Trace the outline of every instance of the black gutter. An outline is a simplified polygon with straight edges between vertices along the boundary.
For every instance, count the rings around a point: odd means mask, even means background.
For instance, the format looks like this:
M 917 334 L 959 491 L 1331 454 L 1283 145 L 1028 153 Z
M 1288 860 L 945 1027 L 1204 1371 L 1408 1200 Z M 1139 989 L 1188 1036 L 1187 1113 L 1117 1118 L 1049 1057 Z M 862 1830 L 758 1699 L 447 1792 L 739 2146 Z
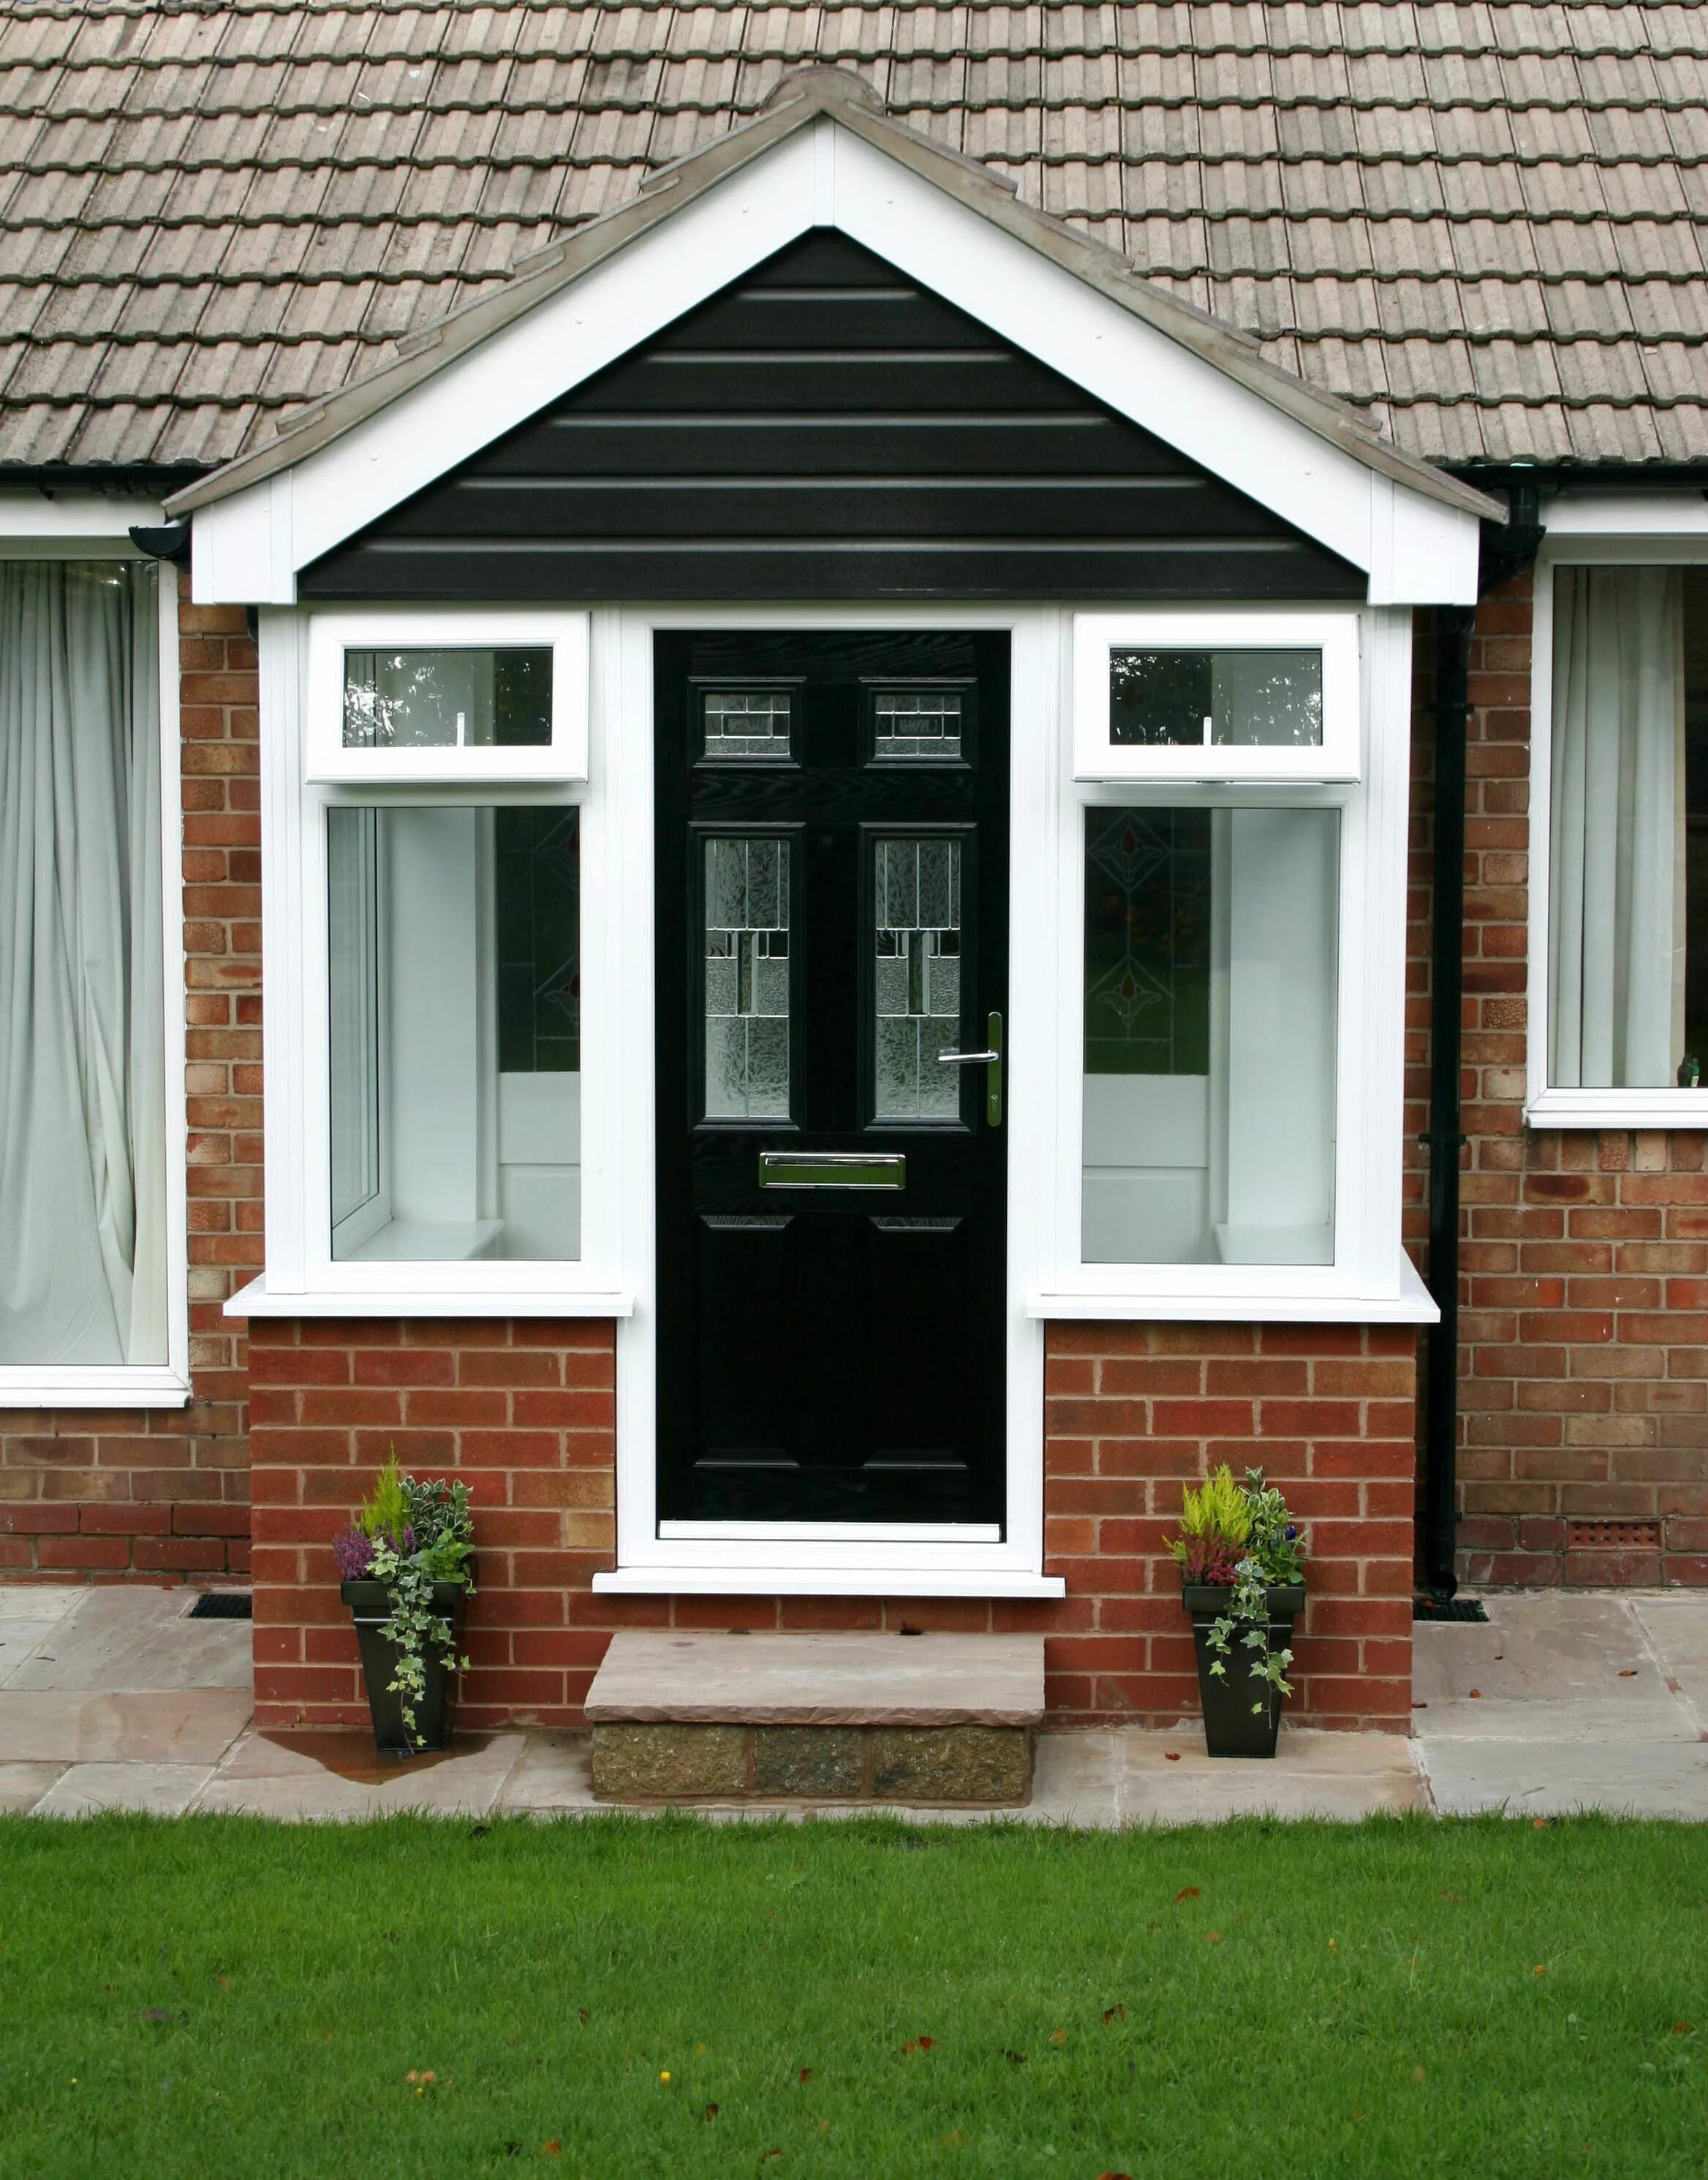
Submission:
M 1427 1342 L 1421 1551 L 1424 1582 L 1437 1600 L 1449 1601 L 1457 1591 L 1456 1555 L 1459 1266 L 1464 897 L 1468 654 L 1475 609 L 1461 607 L 1440 609 L 1435 617 L 1434 895 L 1430 1064 L 1428 1285 L 1441 1313 Z M 1509 493 L 1507 523 L 1484 525 L 1479 591 L 1483 596 L 1532 565 L 1541 537 L 1536 476 L 1507 471 L 1497 482 Z

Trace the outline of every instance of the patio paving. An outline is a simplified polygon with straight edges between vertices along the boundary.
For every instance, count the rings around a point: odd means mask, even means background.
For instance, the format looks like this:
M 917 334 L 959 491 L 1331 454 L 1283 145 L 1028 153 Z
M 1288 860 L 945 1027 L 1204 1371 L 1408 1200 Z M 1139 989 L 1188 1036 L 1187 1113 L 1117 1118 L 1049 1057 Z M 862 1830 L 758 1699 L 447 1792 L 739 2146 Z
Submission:
M 1585 1809 L 1708 1818 L 1708 1594 L 1554 1592 L 1492 1596 L 1488 1625 L 1425 1624 L 1416 1628 L 1414 1737 L 1284 1730 L 1274 1764 L 1209 1760 L 1196 1720 L 1165 1731 L 1127 1728 L 1039 1737 L 1033 1803 L 1001 1816 L 1084 1827 L 1207 1822 L 1243 1813 L 1348 1819 L 1403 1809 L 1551 1814 Z M 366 1735 L 329 1732 L 258 1733 L 250 1726 L 248 1623 L 185 1619 L 195 1596 L 187 1590 L 0 1585 L 0 1810 L 72 1817 L 105 1808 L 243 1813 L 300 1820 L 346 1820 L 406 1809 L 480 1818 L 509 1811 L 541 1816 L 595 1812 L 586 1735 L 515 1731 L 467 1736 L 444 1754 L 404 1764 L 376 1756 Z M 804 1814 L 783 1803 L 705 1808 L 714 1821 Z M 990 1822 L 993 1812 L 895 1808 L 892 1814 L 956 1823 Z M 857 1814 L 827 1805 L 813 1815 Z

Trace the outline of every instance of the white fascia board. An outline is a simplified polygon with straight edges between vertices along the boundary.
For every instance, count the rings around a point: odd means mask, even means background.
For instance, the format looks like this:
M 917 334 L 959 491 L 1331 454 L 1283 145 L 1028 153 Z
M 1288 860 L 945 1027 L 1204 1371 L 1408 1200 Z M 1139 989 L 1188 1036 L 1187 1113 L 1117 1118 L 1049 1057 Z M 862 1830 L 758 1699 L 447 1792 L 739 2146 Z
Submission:
M 1699 488 L 1674 488 L 1649 492 L 1568 491 L 1545 500 L 1540 517 L 1548 538 L 1586 537 L 1708 537 L 1708 495 Z
M 66 550 L 79 546 L 91 546 L 102 552 L 135 553 L 128 535 L 132 526 L 163 526 L 167 519 L 157 502 L 84 492 L 55 490 L 52 494 L 32 491 L 0 491 L 0 546 L 25 543 Z
M 813 226 L 833 226 L 1360 569 L 1371 571 L 1375 603 L 1453 603 L 1474 597 L 1477 520 L 1403 487 L 1338 448 L 876 146 L 823 115 L 690 201 L 509 325 L 291 469 L 196 511 L 195 595 L 200 603 L 293 603 L 297 571 L 723 289 Z

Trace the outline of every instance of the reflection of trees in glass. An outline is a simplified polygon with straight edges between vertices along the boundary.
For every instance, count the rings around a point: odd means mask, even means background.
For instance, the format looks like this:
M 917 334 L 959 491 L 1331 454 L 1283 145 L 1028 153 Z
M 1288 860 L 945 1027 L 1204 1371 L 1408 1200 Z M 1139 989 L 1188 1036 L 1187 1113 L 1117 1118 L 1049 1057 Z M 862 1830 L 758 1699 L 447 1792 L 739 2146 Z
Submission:
M 1088 1072 L 1103 1074 L 1201 1074 L 1209 1071 L 1210 812 L 1202 809 L 1093 809 L 1086 812 L 1084 1064 Z
M 1110 656 L 1110 740 L 1116 746 L 1320 746 L 1322 733 L 1320 656 L 1311 652 L 1113 652 Z
M 509 649 L 433 649 L 345 652 L 343 735 L 344 746 L 356 748 L 427 746 L 539 746 L 550 742 L 551 650 L 543 647 Z
M 580 1060 L 579 901 L 578 814 L 574 809 L 501 808 L 495 812 L 499 1065 L 503 1072 L 576 1071 Z

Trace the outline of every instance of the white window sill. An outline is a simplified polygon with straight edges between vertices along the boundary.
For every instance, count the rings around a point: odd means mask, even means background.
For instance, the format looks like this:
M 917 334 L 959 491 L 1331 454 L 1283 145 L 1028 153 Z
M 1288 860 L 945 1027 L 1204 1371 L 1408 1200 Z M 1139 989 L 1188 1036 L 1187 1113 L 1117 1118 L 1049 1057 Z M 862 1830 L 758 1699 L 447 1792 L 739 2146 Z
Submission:
M 1708 1129 L 1708 1091 L 1662 1087 L 1649 1089 L 1551 1088 L 1541 1092 L 1526 1105 L 1525 1123 L 1530 1129 L 1589 1129 L 1634 1130 Z
M 797 1562 L 714 1564 L 625 1566 L 592 1576 L 592 1590 L 609 1594 L 657 1595 L 690 1594 L 751 1597 L 757 1595 L 876 1596 L 901 1599 L 983 1598 L 1060 1599 L 1066 1594 L 1064 1578 L 1016 1569 L 978 1569 L 954 1565 L 895 1564 L 852 1567 L 806 1566 Z
M 1325 1288 L 1314 1291 L 1279 1285 L 1264 1291 L 1230 1291 L 1226 1286 L 1191 1286 L 1195 1267 L 1183 1266 L 1167 1289 L 1132 1286 L 1120 1290 L 1067 1289 L 1032 1291 L 1026 1298 L 1026 1313 L 1031 1318 L 1092 1321 L 1180 1321 L 1270 1323 L 1349 1323 L 1431 1324 L 1439 1321 L 1440 1310 L 1409 1259 L 1403 1259 L 1398 1294 L 1369 1295 Z
M 38 1369 L 22 1366 L 0 1368 L 0 1410 L 70 1408 L 113 1409 L 169 1409 L 184 1407 L 190 1401 L 190 1388 L 181 1376 L 166 1366 L 123 1366 Z
M 449 1291 L 393 1288 L 344 1291 L 270 1293 L 262 1277 L 251 1282 L 225 1302 L 223 1313 L 230 1318 L 383 1317 L 552 1318 L 619 1318 L 633 1315 L 634 1296 L 624 1291 L 528 1290 L 504 1291 L 489 1287 Z

